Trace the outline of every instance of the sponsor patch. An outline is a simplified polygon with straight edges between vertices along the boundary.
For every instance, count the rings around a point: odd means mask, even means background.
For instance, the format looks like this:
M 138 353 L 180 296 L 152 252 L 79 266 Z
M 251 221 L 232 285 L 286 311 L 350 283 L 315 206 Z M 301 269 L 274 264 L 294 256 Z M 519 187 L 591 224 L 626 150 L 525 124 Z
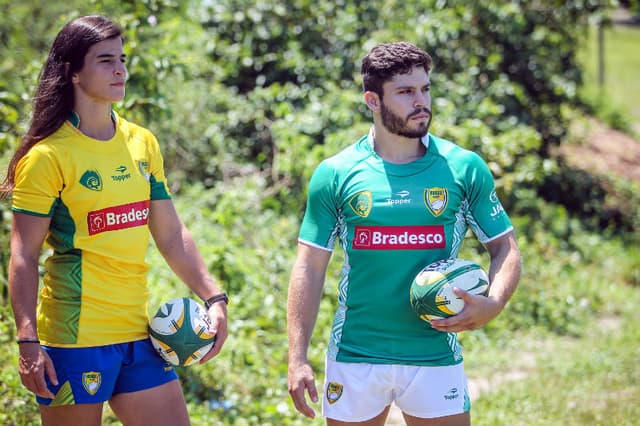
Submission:
M 494 204 L 494 205 L 490 214 L 493 219 L 496 219 L 497 216 L 504 212 L 504 209 L 498 198 L 497 194 L 495 190 L 493 190 L 490 195 L 489 198 L 490 202 Z
M 148 199 L 143 201 L 117 206 L 107 208 L 95 211 L 89 212 L 87 218 L 88 232 L 90 236 L 104 232 L 146 225 L 148 223 L 150 202 Z
M 448 394 L 446 394 L 444 395 L 444 399 L 449 400 L 453 400 L 457 399 L 460 396 L 457 388 L 453 388 L 449 390 Z
M 440 225 L 430 226 L 356 226 L 354 232 L 354 236 L 352 244 L 352 249 L 371 250 L 378 250 L 389 249 L 393 250 L 418 249 L 441 249 L 446 247 L 446 241 L 444 231 L 444 226 Z
M 120 182 L 131 178 L 131 173 L 124 173 L 127 171 L 127 167 L 123 165 L 118 166 L 115 170 L 115 172 L 119 173 L 117 175 L 113 175 L 112 174 L 111 179 L 116 182 Z

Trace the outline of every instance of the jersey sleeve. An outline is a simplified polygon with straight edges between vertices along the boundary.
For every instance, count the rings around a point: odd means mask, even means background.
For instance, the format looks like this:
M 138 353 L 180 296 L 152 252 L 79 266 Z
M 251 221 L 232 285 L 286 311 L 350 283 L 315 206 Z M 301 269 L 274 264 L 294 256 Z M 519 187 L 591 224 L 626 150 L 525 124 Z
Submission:
M 504 234 L 512 229 L 512 224 L 497 195 L 495 188 L 495 183 L 490 170 L 484 160 L 478 155 L 472 151 L 466 177 L 467 187 L 467 194 L 469 202 L 469 213 L 467 217 L 467 221 L 481 243 L 486 243 Z
M 303 242 L 316 247 L 331 251 L 333 247 L 335 239 L 335 235 L 338 225 L 339 210 L 336 201 L 335 186 L 335 178 L 336 174 L 334 168 L 325 160 L 315 170 L 309 182 L 307 203 L 299 234 L 299 241 Z
M 150 153 L 149 174 L 150 174 L 149 179 L 151 189 L 150 198 L 152 200 L 170 199 L 171 198 L 167 180 L 164 171 L 164 162 L 158 141 L 152 133 L 148 131 L 148 148 Z
M 60 165 L 56 157 L 55 152 L 45 147 L 36 145 L 18 162 L 15 173 L 15 183 L 12 200 L 12 211 L 20 212 L 45 217 L 51 217 L 56 204 L 64 185 L 64 181 Z

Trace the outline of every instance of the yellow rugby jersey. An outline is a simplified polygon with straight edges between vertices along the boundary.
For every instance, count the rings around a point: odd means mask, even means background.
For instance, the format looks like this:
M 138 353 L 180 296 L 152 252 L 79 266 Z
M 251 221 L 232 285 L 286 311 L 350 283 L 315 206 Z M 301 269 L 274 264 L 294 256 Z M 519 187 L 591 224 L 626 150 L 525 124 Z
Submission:
M 150 239 L 150 232 L 148 227 L 150 200 L 170 198 L 163 168 L 163 160 L 157 140 L 148 130 L 127 121 L 114 114 L 116 129 L 114 137 L 107 141 L 95 140 L 83 134 L 67 121 L 53 134 L 35 145 L 19 162 L 16 171 L 12 210 L 19 212 L 52 218 L 46 242 L 54 251 L 44 264 L 46 268 L 38 308 L 38 335 L 43 344 L 62 347 L 84 347 L 118 343 L 145 338 L 147 334 L 148 314 L 147 264 L 145 258 Z

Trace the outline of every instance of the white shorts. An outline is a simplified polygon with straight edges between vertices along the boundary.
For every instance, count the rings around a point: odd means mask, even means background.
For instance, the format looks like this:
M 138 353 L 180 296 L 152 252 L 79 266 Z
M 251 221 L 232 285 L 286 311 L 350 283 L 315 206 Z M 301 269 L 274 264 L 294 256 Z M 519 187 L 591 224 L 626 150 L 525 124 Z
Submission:
M 368 420 L 378 415 L 393 402 L 406 414 L 420 418 L 433 418 L 458 414 L 470 411 L 470 403 L 463 363 L 447 366 L 422 366 L 352 363 L 345 363 L 327 360 L 326 365 L 322 413 L 325 417 L 345 422 L 356 422 Z

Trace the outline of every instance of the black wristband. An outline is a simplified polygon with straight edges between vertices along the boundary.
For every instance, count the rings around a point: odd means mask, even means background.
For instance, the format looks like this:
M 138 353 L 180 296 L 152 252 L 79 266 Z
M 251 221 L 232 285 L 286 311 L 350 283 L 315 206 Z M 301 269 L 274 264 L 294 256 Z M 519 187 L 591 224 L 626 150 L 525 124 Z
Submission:
M 214 304 L 218 302 L 223 301 L 227 306 L 229 302 L 229 299 L 226 293 L 222 293 L 217 295 L 213 296 L 205 301 L 204 303 L 207 310 Z
M 19 339 L 15 341 L 17 344 L 28 343 L 35 343 L 39 344 L 41 342 L 37 339 Z

